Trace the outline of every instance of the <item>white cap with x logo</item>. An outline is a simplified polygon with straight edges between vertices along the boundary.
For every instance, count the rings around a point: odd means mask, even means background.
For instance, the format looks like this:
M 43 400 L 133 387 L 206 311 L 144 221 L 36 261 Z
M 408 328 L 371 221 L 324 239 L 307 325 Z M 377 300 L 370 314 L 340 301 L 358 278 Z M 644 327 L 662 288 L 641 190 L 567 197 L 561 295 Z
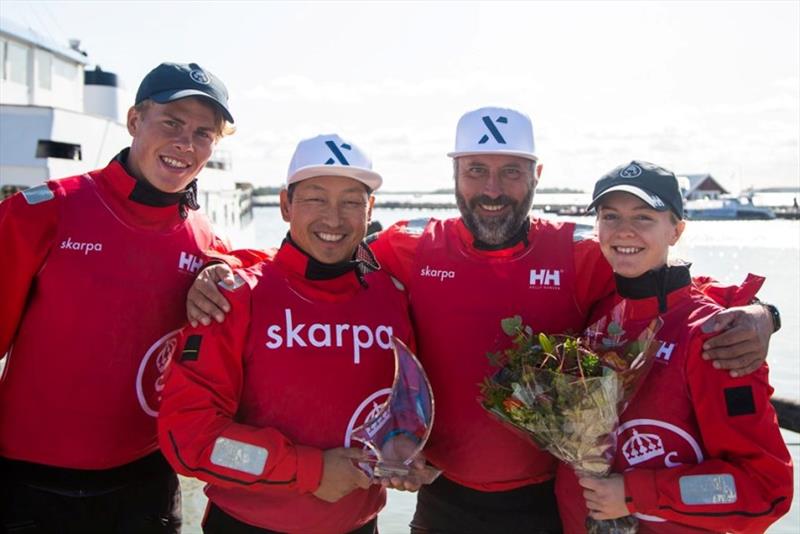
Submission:
M 493 107 L 486 107 L 465 113 L 460 119 L 457 126 L 455 150 L 446 154 L 453 158 L 462 156 L 484 154 L 500 154 L 517 156 L 529 159 L 536 160 L 532 123 L 528 116 L 513 109 Z
M 382 177 L 372 170 L 372 161 L 358 146 L 351 142 L 343 139 L 338 134 L 326 134 L 299 141 L 289 166 L 287 177 L 287 186 L 309 178 L 321 176 L 340 176 L 349 177 L 364 183 L 373 191 L 379 188 L 382 183 Z

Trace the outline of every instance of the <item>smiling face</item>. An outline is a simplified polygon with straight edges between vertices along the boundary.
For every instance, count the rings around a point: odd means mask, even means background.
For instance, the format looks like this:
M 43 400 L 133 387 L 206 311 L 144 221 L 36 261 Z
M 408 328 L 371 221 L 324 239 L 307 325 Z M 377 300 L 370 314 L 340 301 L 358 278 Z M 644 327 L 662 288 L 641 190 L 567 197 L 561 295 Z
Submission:
M 286 190 L 282 191 L 280 197 L 281 212 L 284 220 L 290 224 L 290 234 L 293 241 L 305 252 L 322 263 L 333 264 L 348 260 L 352 257 L 358 245 L 365 237 L 375 197 L 368 193 L 365 185 L 355 179 L 338 176 L 324 176 L 306 179 L 296 183 L 291 200 Z
M 602 197 L 598 207 L 598 236 L 602 252 L 616 273 L 627 278 L 633 278 L 641 275 L 650 270 L 657 269 L 666 264 L 668 256 L 669 247 L 677 243 L 685 227 L 685 222 L 680 220 L 668 211 L 657 211 L 635 196 L 624 192 L 612 192 Z
M 130 172 L 135 178 L 145 180 L 162 192 L 176 192 L 184 189 L 203 168 L 211 156 L 218 137 L 218 116 L 211 104 L 200 98 L 190 97 L 163 104 L 150 101 L 144 106 L 132 107 L 128 113 L 127 129 L 133 138 L 127 164 Z
M 473 155 L 459 157 L 455 159 L 457 204 L 466 226 L 478 240 L 491 245 L 497 245 L 508 241 L 519 229 L 530 212 L 535 188 L 541 169 L 534 161 L 520 157 L 503 155 Z

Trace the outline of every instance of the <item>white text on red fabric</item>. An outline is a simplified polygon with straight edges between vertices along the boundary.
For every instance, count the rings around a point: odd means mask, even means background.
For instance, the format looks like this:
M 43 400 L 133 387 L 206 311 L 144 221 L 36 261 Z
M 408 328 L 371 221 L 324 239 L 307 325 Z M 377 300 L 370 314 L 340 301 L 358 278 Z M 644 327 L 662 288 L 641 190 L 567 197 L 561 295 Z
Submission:
M 286 308 L 284 325 L 275 324 L 268 326 L 267 331 L 268 340 L 265 344 L 266 348 L 271 349 L 302 347 L 312 346 L 316 348 L 353 346 L 353 360 L 355 364 L 360 363 L 360 350 L 370 348 L 376 343 L 382 349 L 390 349 L 393 332 L 392 326 L 382 325 L 377 326 L 374 330 L 368 325 L 348 324 L 313 323 L 308 326 L 304 323 L 294 324 L 291 309 Z

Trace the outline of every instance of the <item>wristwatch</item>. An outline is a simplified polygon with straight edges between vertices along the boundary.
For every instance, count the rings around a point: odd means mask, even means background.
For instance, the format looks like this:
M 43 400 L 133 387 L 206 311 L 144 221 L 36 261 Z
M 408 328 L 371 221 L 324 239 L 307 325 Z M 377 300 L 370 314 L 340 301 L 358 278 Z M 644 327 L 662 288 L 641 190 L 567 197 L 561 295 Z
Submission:
M 781 318 L 780 313 L 778 309 L 775 305 L 769 303 L 761 302 L 759 303 L 767 310 L 770 315 L 772 319 L 773 325 L 773 333 L 779 331 L 781 327 Z

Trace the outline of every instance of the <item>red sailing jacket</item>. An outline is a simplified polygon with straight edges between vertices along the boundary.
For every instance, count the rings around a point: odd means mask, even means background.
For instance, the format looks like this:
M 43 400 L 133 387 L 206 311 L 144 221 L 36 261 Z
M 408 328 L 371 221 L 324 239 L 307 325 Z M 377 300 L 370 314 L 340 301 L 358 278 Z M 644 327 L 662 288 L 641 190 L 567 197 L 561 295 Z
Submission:
M 612 274 L 595 241 L 576 239 L 573 224 L 533 219 L 528 236 L 529 246 L 521 243 L 511 248 L 497 251 L 479 250 L 473 246 L 473 238 L 460 219 L 439 220 L 400 222 L 380 234 L 371 246 L 381 264 L 398 277 L 408 288 L 420 358 L 432 383 L 436 405 L 436 421 L 426 452 L 428 459 L 444 471 L 445 476 L 462 485 L 485 491 L 503 491 L 549 479 L 554 476 L 555 464 L 552 457 L 496 420 L 478 405 L 479 383 L 493 371 L 485 354 L 509 343 L 500 326 L 501 318 L 519 315 L 538 332 L 582 331 L 593 303 L 612 292 L 614 287 Z
M 613 472 L 623 473 L 629 510 L 640 518 L 640 533 L 735 532 L 762 532 L 789 509 L 792 496 L 792 463 L 778 427 L 775 413 L 769 401 L 773 390 L 769 385 L 767 364 L 752 374 L 738 378 L 714 369 L 711 363 L 702 359 L 702 344 L 708 337 L 699 330 L 705 320 L 720 310 L 719 306 L 691 284 L 670 292 L 667 312 L 661 315 L 665 323 L 657 334 L 661 344 L 654 366 L 636 397 L 621 417 Z M 572 470 L 560 464 L 556 489 L 560 511 L 566 534 L 583 533 L 586 510 L 581 488 Z M 714 294 L 731 306 L 746 304 L 753 298 L 764 279 L 751 275 L 741 287 L 706 287 L 706 293 Z M 628 332 L 638 332 L 659 312 L 657 298 L 627 300 L 631 317 L 622 328 Z
M 159 378 L 175 340 L 165 335 L 185 323 L 185 295 L 204 259 L 203 250 L 219 246 L 203 216 L 190 212 L 188 220 L 180 220 L 176 206 L 152 207 L 127 200 L 136 182 L 117 161 L 87 175 L 52 181 L 14 196 L 0 203 L 0 240 L 6 260 L 0 262 L 0 357 L 8 351 L 6 368 L 0 384 L 0 457 L 54 466 L 81 469 L 106 469 L 128 463 L 157 450 L 156 420 L 161 384 Z
M 275 257 L 239 272 L 242 285 L 227 294 L 232 309 L 224 323 L 188 330 L 183 355 L 170 368 L 159 424 L 162 451 L 178 472 L 209 482 L 207 493 L 211 501 L 231 516 L 248 524 L 277 531 L 331 533 L 352 531 L 374 518 L 385 502 L 385 492 L 378 484 L 367 490 L 356 490 L 334 504 L 313 497 L 322 477 L 322 451 L 350 445 L 350 433 L 387 397 L 393 380 L 394 360 L 390 344 L 392 334 L 408 344 L 413 338 L 405 294 L 400 285 L 381 270 L 364 275 L 369 288 L 362 287 L 353 271 L 327 281 L 305 279 L 308 257 L 286 242 Z

